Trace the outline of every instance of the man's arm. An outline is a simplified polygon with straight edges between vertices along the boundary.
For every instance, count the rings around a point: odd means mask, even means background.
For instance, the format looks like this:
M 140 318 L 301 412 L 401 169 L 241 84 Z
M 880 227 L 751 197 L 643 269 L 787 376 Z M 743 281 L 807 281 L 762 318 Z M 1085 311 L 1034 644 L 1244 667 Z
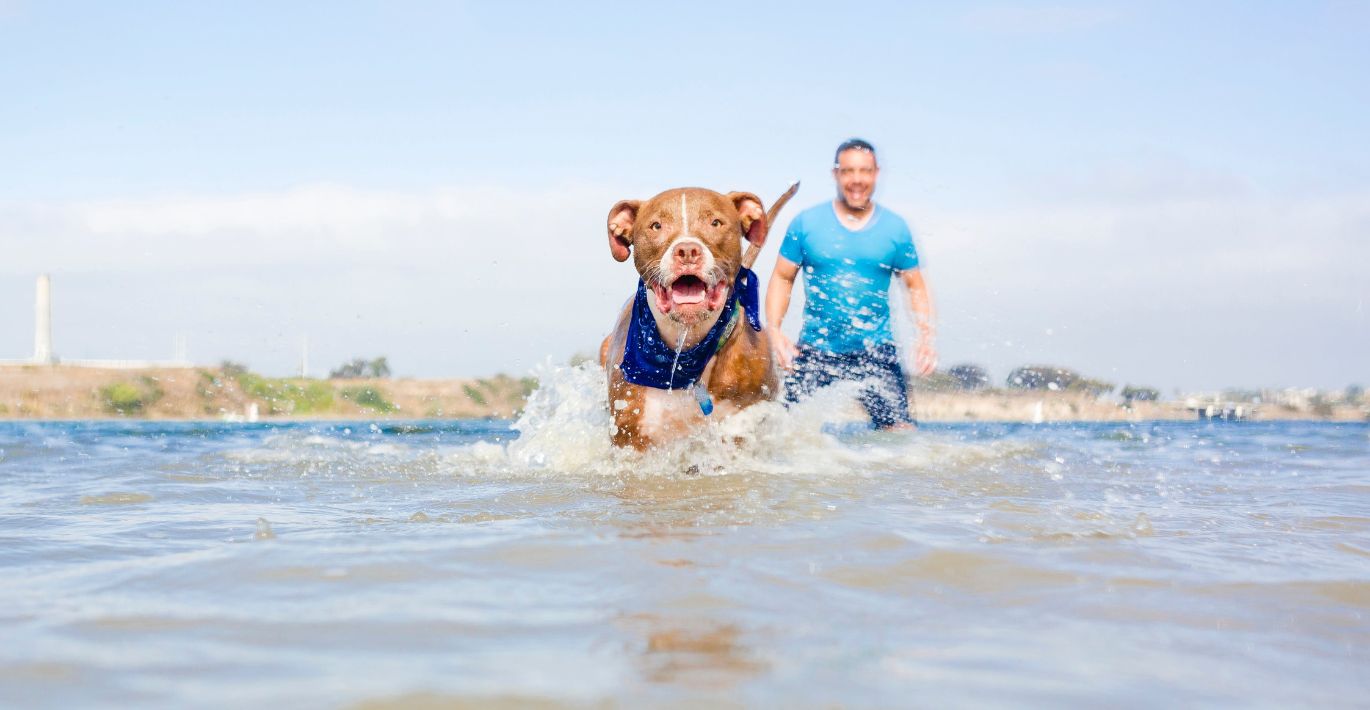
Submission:
M 780 329 L 791 299 L 793 287 L 799 271 L 798 265 L 783 257 L 777 257 L 777 261 L 768 284 L 765 300 L 766 329 L 771 341 L 771 347 L 781 367 L 787 370 L 792 369 L 794 359 L 799 352 L 793 343 Z
M 914 315 L 919 335 L 915 361 L 918 376 L 926 376 L 934 372 L 938 361 L 935 346 L 935 313 L 927 285 L 920 269 L 916 268 L 900 271 L 901 278 L 909 293 L 910 307 Z M 768 314 L 770 294 L 768 290 Z

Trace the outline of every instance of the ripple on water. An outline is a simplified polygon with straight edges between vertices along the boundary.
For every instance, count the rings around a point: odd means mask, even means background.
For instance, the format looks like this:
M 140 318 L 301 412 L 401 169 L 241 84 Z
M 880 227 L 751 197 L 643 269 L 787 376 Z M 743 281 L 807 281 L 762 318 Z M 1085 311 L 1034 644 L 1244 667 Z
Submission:
M 1028 589 L 1046 589 L 1076 586 L 1082 581 L 1078 575 L 1027 564 L 989 553 L 958 550 L 932 550 L 916 557 L 905 558 L 882 564 L 848 565 L 837 566 L 823 573 L 824 578 L 856 588 L 886 591 L 898 591 L 911 594 L 941 596 L 948 591 L 997 597 L 1003 602 L 1020 603 L 1027 601 L 1021 595 Z
M 82 496 L 79 501 L 81 505 L 94 506 L 106 506 L 137 505 L 153 501 L 153 496 L 149 494 L 136 492 L 117 492 L 104 494 Z

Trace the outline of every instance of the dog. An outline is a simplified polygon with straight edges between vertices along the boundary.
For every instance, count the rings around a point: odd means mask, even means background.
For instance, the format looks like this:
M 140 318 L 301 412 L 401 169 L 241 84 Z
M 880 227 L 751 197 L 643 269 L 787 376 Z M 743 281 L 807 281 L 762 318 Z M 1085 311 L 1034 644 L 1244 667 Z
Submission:
M 720 193 L 701 188 L 670 189 L 646 201 L 622 200 L 609 210 L 607 231 L 611 256 L 620 263 L 632 257 L 640 278 L 636 295 L 624 307 L 614 329 L 601 345 L 600 362 L 608 372 L 608 402 L 613 421 L 612 444 L 641 450 L 682 437 L 699 428 L 710 416 L 725 417 L 778 394 L 779 384 L 768 337 L 761 326 L 758 277 L 750 269 L 778 212 L 799 188 L 796 181 L 766 213 L 759 198 L 750 192 Z M 742 241 L 750 243 L 745 255 L 742 250 Z

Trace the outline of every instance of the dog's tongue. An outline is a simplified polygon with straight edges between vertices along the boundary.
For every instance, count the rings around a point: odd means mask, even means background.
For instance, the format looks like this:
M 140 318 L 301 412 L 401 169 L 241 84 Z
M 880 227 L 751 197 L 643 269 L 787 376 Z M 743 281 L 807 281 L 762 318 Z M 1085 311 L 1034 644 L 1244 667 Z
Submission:
M 695 304 L 704 302 L 706 292 L 706 286 L 701 280 L 692 278 L 682 278 L 671 285 L 671 300 L 676 304 Z

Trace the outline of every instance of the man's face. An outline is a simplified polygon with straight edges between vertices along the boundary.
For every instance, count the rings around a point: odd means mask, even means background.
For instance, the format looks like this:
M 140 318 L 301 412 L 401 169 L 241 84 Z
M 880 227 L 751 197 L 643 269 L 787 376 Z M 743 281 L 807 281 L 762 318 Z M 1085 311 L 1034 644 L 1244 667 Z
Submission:
M 870 205 L 879 171 L 874 154 L 869 151 L 861 149 L 848 149 L 839 155 L 838 164 L 833 171 L 838 189 L 838 195 L 848 208 L 855 210 L 866 210 Z

